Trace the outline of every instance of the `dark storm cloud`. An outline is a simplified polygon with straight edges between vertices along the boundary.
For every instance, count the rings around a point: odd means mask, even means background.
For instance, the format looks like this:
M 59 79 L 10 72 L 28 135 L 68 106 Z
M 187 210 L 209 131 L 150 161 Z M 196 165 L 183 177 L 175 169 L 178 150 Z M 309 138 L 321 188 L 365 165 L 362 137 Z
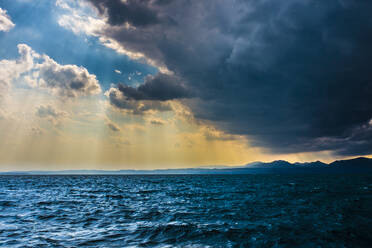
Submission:
M 131 113 L 141 115 L 148 113 L 146 112 L 155 111 L 168 111 L 172 110 L 171 105 L 167 102 L 158 101 L 144 100 L 141 101 L 129 99 L 118 89 L 116 88 L 111 88 L 107 93 L 109 100 L 111 105 L 121 110 L 128 111 Z
M 337 152 L 340 155 L 352 156 L 355 155 L 367 155 L 371 154 L 372 148 L 372 125 L 370 124 L 368 125 L 363 125 L 354 129 L 349 136 L 348 136 L 346 141 L 341 143 L 342 144 Z
M 371 68 L 372 48 L 372 2 L 344 0 L 340 1 L 300 0 L 277 1 L 271 0 L 267 1 L 205 1 L 168 1 L 162 5 L 154 1 L 129 1 L 128 4 L 138 4 L 152 12 L 156 16 L 166 17 L 174 21 L 174 26 L 159 22 L 157 18 L 144 18 L 145 25 L 131 21 L 136 28 L 119 30 L 112 28 L 103 31 L 106 36 L 116 40 L 128 50 L 142 53 L 159 64 L 164 65 L 181 77 L 187 86 L 197 90 L 198 99 L 188 100 L 188 104 L 198 119 L 211 121 L 224 130 L 233 134 L 249 135 L 253 145 L 269 148 L 278 153 L 331 150 L 338 154 L 345 155 L 372 154 L 371 130 L 368 123 L 372 117 L 372 72 Z M 116 24 L 113 20 L 119 16 L 128 22 L 135 11 L 121 10 L 108 1 L 93 2 L 102 13 L 107 10 L 111 24 Z M 137 90 L 121 90 L 134 99 L 143 97 L 144 92 Z
M 137 87 L 133 87 L 122 84 L 119 84 L 117 88 L 111 88 L 108 93 L 108 96 L 111 104 L 117 108 L 129 111 L 135 114 L 144 114 L 150 111 L 168 111 L 172 110 L 169 100 L 192 97 L 192 93 L 190 89 L 186 88 L 182 80 L 176 76 L 159 73 L 154 76 L 150 75 L 146 77 L 144 83 Z
M 135 88 L 121 84 L 118 85 L 118 89 L 129 99 L 138 100 L 155 100 L 164 101 L 176 99 L 181 98 L 186 98 L 191 96 L 191 92 L 181 83 L 179 78 L 164 74 L 160 73 L 155 76 L 147 76 L 144 83 L 139 86 L 140 87 Z
M 108 18 L 110 25 L 119 25 L 123 24 L 127 22 L 135 26 L 144 26 L 159 23 L 161 20 L 157 13 L 150 4 L 150 1 L 134 0 L 129 0 L 125 1 L 119 0 L 90 0 L 97 8 L 102 15 L 107 11 Z

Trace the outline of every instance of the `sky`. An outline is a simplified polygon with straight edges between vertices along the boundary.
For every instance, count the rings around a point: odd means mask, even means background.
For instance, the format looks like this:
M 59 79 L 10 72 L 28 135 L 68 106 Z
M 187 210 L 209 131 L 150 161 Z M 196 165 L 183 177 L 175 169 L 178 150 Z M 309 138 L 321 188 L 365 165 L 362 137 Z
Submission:
M 286 1 L 264 0 L 201 1 L 193 0 L 6 0 L 0 2 L 0 171 L 18 170 L 103 169 L 143 169 L 195 167 L 207 165 L 241 165 L 255 161 L 287 160 L 291 162 L 320 161 L 328 162 L 338 159 L 372 155 L 372 73 L 370 60 L 372 56 L 372 2 L 345 0 L 332 1 L 310 0 L 290 0 Z

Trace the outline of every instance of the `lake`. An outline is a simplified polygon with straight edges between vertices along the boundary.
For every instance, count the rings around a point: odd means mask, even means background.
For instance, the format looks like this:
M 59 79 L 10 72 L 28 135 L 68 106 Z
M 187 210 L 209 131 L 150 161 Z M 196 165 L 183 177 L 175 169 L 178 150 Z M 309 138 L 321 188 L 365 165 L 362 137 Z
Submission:
M 40 176 L 0 176 L 0 247 L 246 247 L 372 247 L 372 175 L 144 175 L 114 175 L 80 176 L 76 175 Z

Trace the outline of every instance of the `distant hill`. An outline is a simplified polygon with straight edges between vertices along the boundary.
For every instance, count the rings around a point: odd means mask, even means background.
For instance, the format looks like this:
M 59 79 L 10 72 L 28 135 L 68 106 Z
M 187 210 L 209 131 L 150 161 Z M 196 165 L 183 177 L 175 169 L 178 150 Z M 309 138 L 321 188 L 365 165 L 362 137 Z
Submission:
M 338 160 L 328 164 L 324 163 L 320 161 L 300 163 L 290 163 L 286 161 L 279 160 L 268 163 L 260 163 L 248 164 L 243 168 L 250 169 L 255 169 L 262 170 L 261 173 L 372 173 L 372 159 L 367 158 L 363 157 L 353 159 L 345 160 Z
M 324 173 L 337 174 L 339 173 L 344 174 L 348 173 L 351 174 L 372 173 L 372 159 L 362 157 L 346 160 L 338 160 L 328 164 L 319 161 L 302 163 L 292 163 L 281 160 L 266 163 L 264 162 L 255 162 L 242 166 L 235 167 L 221 166 L 212 166 L 195 168 L 177 169 L 140 170 L 89 170 L 73 170 L 51 171 L 24 171 L 0 172 L 0 175 L 118 175 L 151 174 L 311 174 Z

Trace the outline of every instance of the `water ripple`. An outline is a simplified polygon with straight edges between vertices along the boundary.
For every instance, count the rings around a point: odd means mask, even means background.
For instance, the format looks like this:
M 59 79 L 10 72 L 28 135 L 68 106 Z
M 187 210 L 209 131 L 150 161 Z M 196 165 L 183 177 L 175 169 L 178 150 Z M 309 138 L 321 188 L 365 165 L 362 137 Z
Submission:
M 284 176 L 272 175 L 209 175 L 161 176 L 0 176 L 0 247 L 369 247 L 372 242 L 372 176 L 320 175 L 288 175 Z

